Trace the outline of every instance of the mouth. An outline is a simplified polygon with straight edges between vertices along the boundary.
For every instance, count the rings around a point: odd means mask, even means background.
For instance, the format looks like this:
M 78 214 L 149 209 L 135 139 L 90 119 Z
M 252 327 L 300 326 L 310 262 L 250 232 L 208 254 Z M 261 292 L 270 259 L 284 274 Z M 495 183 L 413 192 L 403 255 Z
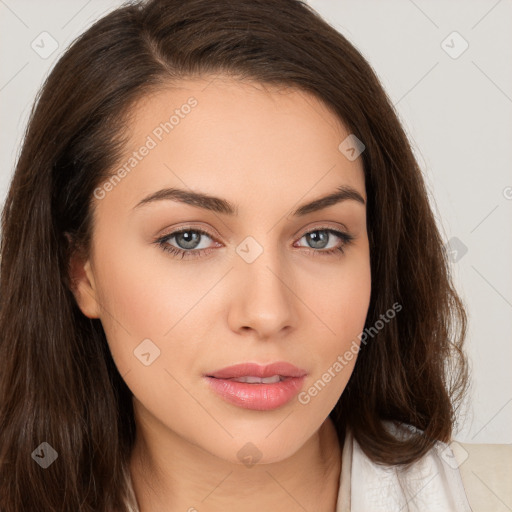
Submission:
M 246 363 L 229 367 L 204 375 L 211 389 L 218 395 L 226 401 L 241 408 L 263 411 L 276 409 L 288 403 L 301 390 L 307 372 L 289 363 L 281 362 L 263 366 L 252 363 Z

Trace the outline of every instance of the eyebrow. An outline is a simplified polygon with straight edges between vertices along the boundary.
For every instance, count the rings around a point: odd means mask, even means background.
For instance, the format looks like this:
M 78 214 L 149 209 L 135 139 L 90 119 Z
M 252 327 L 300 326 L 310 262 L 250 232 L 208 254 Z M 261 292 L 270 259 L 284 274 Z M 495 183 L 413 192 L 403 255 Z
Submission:
M 166 188 L 151 194 L 140 201 L 133 209 L 136 209 L 148 204 L 163 200 L 171 200 L 181 202 L 196 207 L 222 214 L 231 215 L 238 215 L 238 206 L 225 199 L 198 192 L 184 190 L 177 188 Z M 292 212 L 292 216 L 299 217 L 318 211 L 338 203 L 349 200 L 353 200 L 365 205 L 365 200 L 357 190 L 347 185 L 343 185 L 336 188 L 335 192 L 302 205 Z

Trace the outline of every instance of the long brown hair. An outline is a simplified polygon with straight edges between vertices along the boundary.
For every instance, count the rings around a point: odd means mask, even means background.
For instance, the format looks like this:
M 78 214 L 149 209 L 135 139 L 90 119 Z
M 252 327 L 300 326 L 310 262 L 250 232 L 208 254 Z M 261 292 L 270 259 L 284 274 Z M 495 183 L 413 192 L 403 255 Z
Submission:
M 322 100 L 366 147 L 362 155 L 366 182 L 368 235 L 370 244 L 372 291 L 366 327 L 374 326 L 393 303 L 401 304 L 403 310 L 361 349 L 352 377 L 331 414 L 341 440 L 348 427 L 371 460 L 387 464 L 408 464 L 422 456 L 436 440 L 449 441 L 453 429 L 456 409 L 466 387 L 467 365 L 461 350 L 467 323 L 464 307 L 453 286 L 443 242 L 433 216 L 420 169 L 392 105 L 369 64 L 349 41 L 300 0 L 152 0 L 124 5 L 99 20 L 72 44 L 55 66 L 41 90 L 33 109 L 2 215 L 0 294 L 0 508 L 2 512 L 71 510 L 76 511 L 125 511 L 126 476 L 135 434 L 131 394 L 113 362 L 100 320 L 84 317 L 72 294 L 68 268 L 71 251 L 80 250 L 87 256 L 93 225 L 92 197 L 94 189 L 112 174 L 126 141 L 122 127 L 129 123 L 129 110 L 139 98 L 182 78 L 219 73 L 269 84 L 290 86 L 312 93 Z M 43 471 L 30 455 L 45 441 L 58 452 L 58 461 Z M 406 439 L 395 438 L 385 427 L 387 419 L 408 424 L 420 429 Z

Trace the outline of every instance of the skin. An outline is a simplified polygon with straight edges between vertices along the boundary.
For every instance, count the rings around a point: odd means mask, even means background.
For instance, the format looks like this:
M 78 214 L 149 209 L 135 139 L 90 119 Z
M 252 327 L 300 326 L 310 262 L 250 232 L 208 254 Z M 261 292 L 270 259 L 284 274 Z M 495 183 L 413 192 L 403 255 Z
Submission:
M 335 510 L 341 467 L 341 449 L 329 414 L 343 392 L 355 364 L 355 357 L 305 406 L 296 399 L 273 411 L 253 411 L 230 404 L 210 390 L 202 375 L 237 363 L 288 361 L 308 372 L 303 389 L 309 389 L 362 332 L 371 296 L 370 261 L 365 205 L 349 199 L 302 217 L 293 218 L 290 213 L 300 205 L 334 192 L 341 184 L 353 187 L 367 201 L 361 157 L 350 162 L 337 148 L 350 132 L 328 108 L 311 94 L 288 88 L 273 88 L 220 76 L 213 80 L 191 79 L 144 97 L 133 108 L 126 156 L 138 149 L 157 126 L 194 95 L 199 104 L 102 199 L 96 199 L 92 246 L 88 260 L 72 259 L 76 299 L 85 316 L 101 319 L 114 361 L 132 393 L 138 437 L 131 458 L 132 480 L 141 512 L 188 511 Z M 216 213 L 173 200 L 161 200 L 133 209 L 142 198 L 165 187 L 178 187 L 224 198 L 239 206 L 237 217 Z M 198 249 L 211 248 L 210 254 L 182 259 L 166 252 L 153 241 L 190 224 L 211 234 L 202 238 Z M 315 254 L 327 249 L 314 245 L 303 235 L 325 227 L 348 232 L 355 239 L 341 251 L 331 255 Z M 256 239 L 264 252 L 250 264 L 235 251 L 248 235 Z M 151 339 L 161 354 L 147 367 L 133 353 L 143 339 Z M 248 467 L 236 454 L 249 442 L 262 454 L 257 464 Z M 167 244 L 186 249 L 184 239 L 168 238 Z M 327 248 L 342 245 L 342 240 L 331 234 Z

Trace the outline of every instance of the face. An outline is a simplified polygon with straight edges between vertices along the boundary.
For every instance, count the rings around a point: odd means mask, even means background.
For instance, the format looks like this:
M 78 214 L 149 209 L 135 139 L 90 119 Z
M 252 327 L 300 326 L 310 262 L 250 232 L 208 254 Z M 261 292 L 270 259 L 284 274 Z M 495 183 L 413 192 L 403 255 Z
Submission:
M 241 463 L 241 447 L 257 447 L 261 463 L 276 462 L 294 454 L 320 427 L 341 396 L 357 359 L 344 357 L 348 351 L 355 355 L 368 310 L 371 289 L 369 244 L 366 228 L 365 185 L 361 158 L 349 159 L 338 147 L 349 134 L 335 115 L 313 96 L 297 90 L 269 88 L 218 76 L 214 81 L 189 80 L 144 98 L 134 107 L 125 157 L 114 170 L 117 176 L 96 188 L 92 247 L 88 260 L 74 265 L 77 300 L 85 316 L 101 319 L 114 361 L 133 394 L 136 416 L 149 430 L 165 432 L 225 460 Z M 233 382 L 234 371 L 220 376 L 219 369 L 251 362 L 263 367 L 272 363 L 288 363 L 258 374 L 258 367 L 241 368 L 238 375 L 275 377 L 265 382 Z M 316 201 L 336 193 L 330 201 Z

